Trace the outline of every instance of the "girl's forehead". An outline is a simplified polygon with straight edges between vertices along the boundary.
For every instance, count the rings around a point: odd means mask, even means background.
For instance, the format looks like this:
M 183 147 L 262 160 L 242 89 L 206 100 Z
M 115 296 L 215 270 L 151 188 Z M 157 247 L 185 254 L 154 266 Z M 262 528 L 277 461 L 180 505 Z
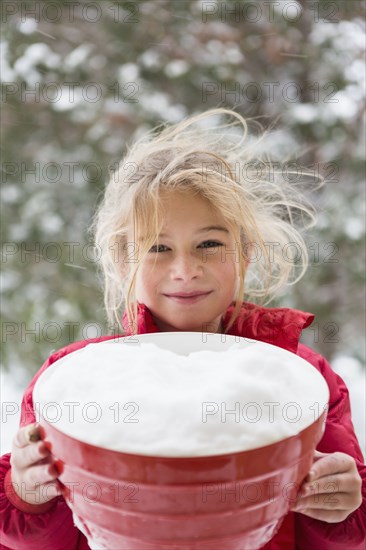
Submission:
M 172 196 L 163 204 L 158 215 L 159 223 L 166 227 L 177 225 L 185 225 L 189 226 L 196 225 L 202 226 L 215 225 L 226 225 L 225 220 L 219 209 L 214 207 L 208 199 L 198 195 L 185 193 L 184 194 Z
M 159 190 L 158 201 L 153 200 L 145 202 L 143 211 L 133 217 L 136 223 L 129 226 L 133 234 L 133 226 L 134 225 L 135 231 L 135 236 L 139 241 L 143 241 L 147 236 L 158 233 L 161 235 L 173 233 L 177 230 L 191 230 L 195 232 L 204 228 L 225 228 L 230 235 L 236 233 L 236 228 L 234 228 L 232 221 L 228 220 L 214 204 L 206 197 L 197 191 L 180 189 L 165 189 Z
M 191 189 L 184 189 L 181 188 L 177 189 L 163 189 L 159 191 L 159 197 L 163 203 L 169 203 L 178 201 L 191 200 L 195 198 L 202 201 L 207 200 L 200 192 L 195 192 Z
M 162 207 L 162 212 L 160 208 L 160 215 L 165 214 L 167 210 L 174 211 L 184 208 L 189 209 L 192 214 L 198 211 L 205 211 L 209 215 L 220 217 L 222 216 L 218 208 L 213 205 L 210 200 L 198 192 L 194 192 L 190 190 L 170 190 L 168 191 L 164 191 L 160 196 L 160 203 Z

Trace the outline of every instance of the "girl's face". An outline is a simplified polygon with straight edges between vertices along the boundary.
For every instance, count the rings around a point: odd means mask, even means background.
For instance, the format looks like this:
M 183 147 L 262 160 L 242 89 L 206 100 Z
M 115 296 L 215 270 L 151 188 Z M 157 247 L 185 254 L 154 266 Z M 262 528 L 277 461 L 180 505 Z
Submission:
M 230 304 L 234 300 L 239 268 L 239 249 L 235 242 L 233 234 L 221 215 L 216 212 L 203 197 L 178 191 L 163 194 L 163 215 L 164 225 L 158 241 L 151 249 L 138 270 L 136 281 L 136 297 L 138 302 L 144 304 L 149 308 L 160 331 L 192 331 L 215 332 L 219 331 L 221 318 Z M 201 295 L 191 297 L 183 296 L 192 293 Z

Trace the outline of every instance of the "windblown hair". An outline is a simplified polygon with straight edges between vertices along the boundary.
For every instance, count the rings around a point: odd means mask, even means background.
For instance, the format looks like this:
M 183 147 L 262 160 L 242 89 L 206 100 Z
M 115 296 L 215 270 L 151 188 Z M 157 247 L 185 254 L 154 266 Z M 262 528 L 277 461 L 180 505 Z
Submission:
M 156 127 L 135 142 L 110 178 L 104 197 L 96 213 L 91 229 L 95 235 L 96 250 L 103 277 L 105 307 L 109 323 L 123 330 L 122 313 L 126 307 L 130 330 L 133 334 L 137 334 L 137 302 L 135 294 L 136 275 L 140 265 L 150 249 L 158 240 L 164 221 L 161 215 L 161 193 L 170 190 L 187 191 L 206 199 L 223 217 L 233 233 L 240 252 L 238 270 L 239 280 L 233 313 L 226 330 L 230 329 L 238 314 L 243 300 L 250 299 L 268 303 L 287 284 L 294 284 L 304 275 L 308 264 L 307 246 L 299 230 L 312 226 L 315 220 L 313 207 L 298 188 L 303 182 L 290 183 L 288 175 L 284 178 L 281 170 L 269 169 L 271 165 L 266 155 L 255 153 L 268 131 L 264 131 L 258 121 L 253 124 L 260 129 L 259 137 L 249 134 L 247 121 L 239 114 L 228 109 L 218 108 L 187 119 L 175 125 Z M 234 122 L 224 123 L 227 117 L 232 118 Z

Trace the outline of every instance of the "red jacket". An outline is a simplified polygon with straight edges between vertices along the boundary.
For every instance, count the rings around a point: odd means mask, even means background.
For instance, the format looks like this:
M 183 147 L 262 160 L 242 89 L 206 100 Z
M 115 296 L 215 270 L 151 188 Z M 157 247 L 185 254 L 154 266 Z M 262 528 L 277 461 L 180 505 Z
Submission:
M 363 501 L 361 506 L 341 523 L 327 523 L 309 518 L 299 513 L 289 512 L 278 532 L 262 550 L 364 550 L 366 537 L 366 466 L 352 424 L 348 391 L 343 381 L 331 368 L 324 358 L 299 342 L 301 331 L 310 325 L 314 318 L 312 314 L 286 308 L 263 308 L 250 303 L 244 303 L 237 319 L 228 333 L 234 335 L 256 339 L 276 345 L 299 355 L 311 363 L 322 373 L 328 384 L 330 392 L 329 408 L 324 435 L 317 448 L 321 452 L 329 453 L 339 451 L 349 454 L 355 458 L 359 472 L 363 480 Z M 22 550 L 88 550 L 89 546 L 85 537 L 73 524 L 72 515 L 62 496 L 56 498 L 40 507 L 27 504 L 15 496 L 11 489 L 10 470 L 10 453 L 1 457 L 0 466 L 0 548 Z M 97 342 L 113 338 L 114 335 L 73 343 L 52 354 L 32 380 L 25 392 L 22 403 L 21 427 L 35 421 L 32 397 L 33 386 L 40 375 L 47 367 L 62 357 L 92 342 Z M 139 334 L 159 331 L 148 308 L 139 303 L 138 330 Z M 228 324 L 234 305 L 232 303 L 224 316 L 224 328 Z M 123 320 L 127 329 L 127 316 L 125 312 Z

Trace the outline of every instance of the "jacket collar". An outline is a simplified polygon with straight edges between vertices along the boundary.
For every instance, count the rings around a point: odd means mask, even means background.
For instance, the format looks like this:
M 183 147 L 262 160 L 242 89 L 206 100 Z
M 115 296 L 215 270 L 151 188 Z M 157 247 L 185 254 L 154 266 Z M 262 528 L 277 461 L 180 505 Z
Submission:
M 313 314 L 290 308 L 270 308 L 259 306 L 249 302 L 243 302 L 237 318 L 227 334 L 259 340 L 288 350 L 296 353 L 302 330 L 308 327 L 313 322 L 314 318 Z M 139 334 L 159 332 L 159 328 L 155 322 L 152 313 L 145 304 L 138 303 L 138 317 L 137 322 Z M 223 325 L 225 330 L 229 323 L 230 318 L 235 306 L 235 302 L 232 302 L 223 317 Z M 131 334 L 128 324 L 127 311 L 125 311 L 123 317 L 123 323 L 127 336 Z
M 249 302 L 243 302 L 240 312 L 233 325 L 227 333 L 233 335 L 250 338 L 268 343 L 286 349 L 295 353 L 297 352 L 300 337 L 302 330 L 310 326 L 313 321 L 315 316 L 313 314 L 290 308 L 270 308 L 256 305 Z M 235 304 L 232 303 L 224 316 L 224 328 L 228 325 Z

